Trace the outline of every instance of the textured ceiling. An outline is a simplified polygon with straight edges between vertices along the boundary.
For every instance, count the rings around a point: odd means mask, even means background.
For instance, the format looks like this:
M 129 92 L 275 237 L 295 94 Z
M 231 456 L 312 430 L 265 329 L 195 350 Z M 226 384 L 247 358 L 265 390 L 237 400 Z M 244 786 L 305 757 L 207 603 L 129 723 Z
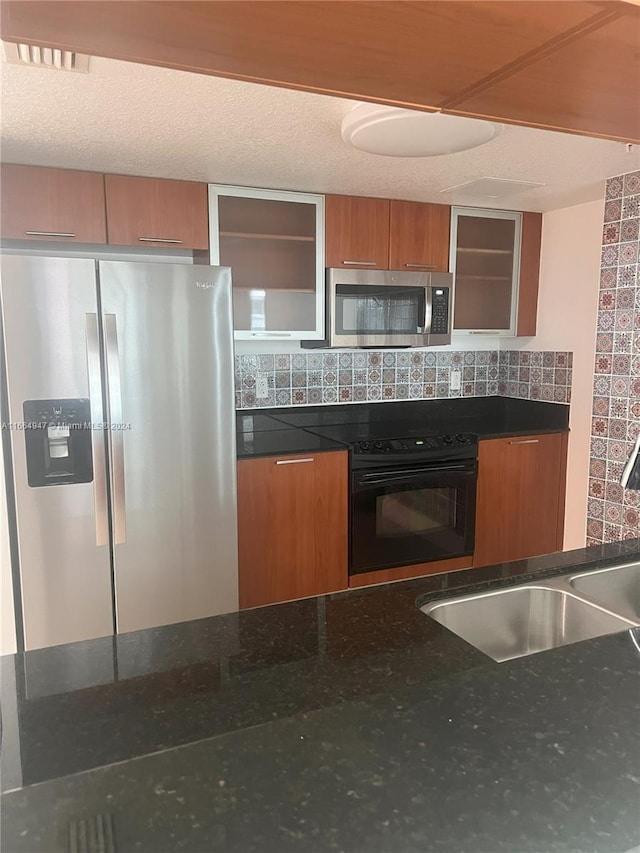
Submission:
M 340 123 L 353 101 L 142 65 L 92 58 L 88 75 L 0 64 L 2 160 L 11 162 L 308 191 L 392 197 L 426 201 L 544 211 L 602 197 L 604 178 L 640 168 L 638 147 L 629 154 L 622 143 L 505 125 L 499 138 L 475 150 L 431 158 L 403 160 L 367 154 L 348 149 L 340 137 Z M 498 200 L 468 195 L 463 190 L 441 193 L 443 189 L 484 177 L 540 182 L 546 185 Z

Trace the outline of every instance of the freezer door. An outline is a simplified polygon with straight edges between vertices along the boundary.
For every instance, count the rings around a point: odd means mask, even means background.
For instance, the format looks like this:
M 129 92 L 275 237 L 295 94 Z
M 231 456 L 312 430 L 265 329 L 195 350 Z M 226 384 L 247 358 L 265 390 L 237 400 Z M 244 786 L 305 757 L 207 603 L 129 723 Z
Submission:
M 231 277 L 229 268 L 100 261 L 99 268 L 107 374 L 110 433 L 110 455 L 117 631 L 124 632 L 229 612 L 238 609 L 236 519 L 235 430 Z
M 97 427 L 103 420 L 102 408 L 95 262 L 89 260 L 1 255 L 0 264 L 2 275 L 1 286 L 10 429 L 4 431 L 11 443 L 25 647 L 31 649 L 113 634 L 112 590 L 107 521 L 104 434 L 99 428 L 81 434 L 74 431 L 87 412 Z M 29 433 L 31 480 L 30 486 L 24 423 L 41 415 L 42 425 Z M 67 414 L 76 422 L 70 427 Z

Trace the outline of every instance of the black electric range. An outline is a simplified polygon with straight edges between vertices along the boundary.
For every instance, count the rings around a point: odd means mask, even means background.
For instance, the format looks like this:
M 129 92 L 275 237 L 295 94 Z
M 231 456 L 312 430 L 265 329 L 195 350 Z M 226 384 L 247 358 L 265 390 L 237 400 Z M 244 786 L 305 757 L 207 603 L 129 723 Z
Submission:
M 353 575 L 409 565 L 418 565 L 472 555 L 474 543 L 477 461 L 477 435 L 467 432 L 441 432 L 412 421 L 359 418 L 355 413 L 349 423 L 305 424 L 305 430 L 350 446 L 350 544 L 349 573 Z

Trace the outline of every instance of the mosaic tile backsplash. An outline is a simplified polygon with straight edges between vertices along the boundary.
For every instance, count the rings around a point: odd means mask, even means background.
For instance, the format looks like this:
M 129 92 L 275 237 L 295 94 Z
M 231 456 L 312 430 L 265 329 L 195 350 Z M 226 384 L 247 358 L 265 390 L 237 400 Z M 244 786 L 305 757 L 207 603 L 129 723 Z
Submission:
M 640 171 L 609 179 L 606 185 L 596 346 L 587 531 L 587 545 L 638 537 L 640 533 L 640 491 L 622 489 L 620 482 L 622 471 L 640 429 L 640 279 L 639 271 L 640 191 Z
M 512 351 L 425 351 L 421 350 L 381 351 L 351 351 L 341 351 L 235 356 L 236 405 L 237 409 L 375 401 L 499 395 L 564 403 L 570 402 L 572 370 L 572 352 Z M 267 380 L 268 396 L 258 399 L 256 395 L 256 382 L 259 377 Z M 460 370 L 461 390 L 450 389 L 451 370 Z

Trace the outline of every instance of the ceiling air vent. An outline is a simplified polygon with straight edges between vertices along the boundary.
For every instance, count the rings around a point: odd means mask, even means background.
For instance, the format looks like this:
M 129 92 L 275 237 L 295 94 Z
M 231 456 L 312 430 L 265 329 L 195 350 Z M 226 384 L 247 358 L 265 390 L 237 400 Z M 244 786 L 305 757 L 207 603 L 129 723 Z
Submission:
M 485 177 L 453 186 L 441 190 L 441 192 L 446 193 L 454 192 L 471 196 L 490 198 L 494 199 L 532 189 L 545 185 L 546 184 L 536 182 L 501 179 L 490 177 Z
M 89 64 L 89 56 L 71 51 L 45 47 L 23 43 L 11 43 L 3 42 L 5 58 L 8 63 L 57 70 L 87 73 Z

